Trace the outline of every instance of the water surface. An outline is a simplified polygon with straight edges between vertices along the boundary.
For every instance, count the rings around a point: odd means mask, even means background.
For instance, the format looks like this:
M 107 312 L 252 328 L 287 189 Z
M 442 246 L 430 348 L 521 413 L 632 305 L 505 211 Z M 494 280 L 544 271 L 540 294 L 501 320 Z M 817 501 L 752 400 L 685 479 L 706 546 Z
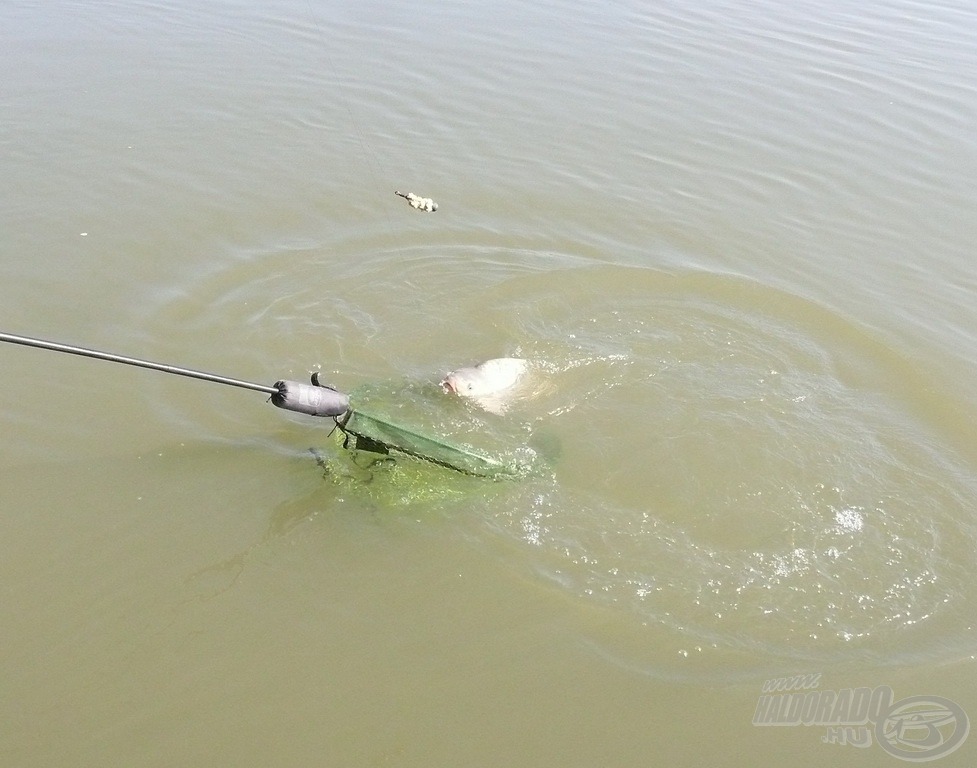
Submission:
M 0 10 L 2 328 L 263 382 L 319 374 L 345 391 L 377 382 L 435 383 L 446 370 L 497 355 L 531 359 L 541 386 L 503 418 L 549 452 L 539 471 L 517 483 L 476 481 L 425 465 L 337 470 L 347 458 L 327 425 L 272 408 L 257 394 L 13 346 L 0 351 L 8 396 L 0 404 L 0 558 L 3 700 L 0 753 L 10 765 L 265 763 L 375 765 L 893 764 L 886 751 L 825 743 L 818 727 L 758 728 L 750 724 L 765 679 L 821 672 L 823 688 L 891 685 L 897 696 L 946 696 L 974 717 L 977 376 L 973 271 L 977 15 L 965 2 L 775 3 L 441 3 L 225 2 L 49 3 L 15 0 Z M 419 214 L 392 194 L 399 188 L 435 198 L 439 211 Z M 972 764 L 970 742 L 940 764 Z

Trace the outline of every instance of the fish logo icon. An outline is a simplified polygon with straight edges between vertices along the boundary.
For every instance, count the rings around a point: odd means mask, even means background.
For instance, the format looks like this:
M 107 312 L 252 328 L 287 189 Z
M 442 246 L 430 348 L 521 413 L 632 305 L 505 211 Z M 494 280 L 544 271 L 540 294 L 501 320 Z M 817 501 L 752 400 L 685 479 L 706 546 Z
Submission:
M 911 762 L 924 762 L 944 757 L 960 747 L 969 735 L 969 719 L 965 711 L 956 703 L 943 697 L 933 696 L 912 696 L 893 703 L 888 712 L 880 715 L 876 722 L 876 738 L 880 747 L 894 757 Z

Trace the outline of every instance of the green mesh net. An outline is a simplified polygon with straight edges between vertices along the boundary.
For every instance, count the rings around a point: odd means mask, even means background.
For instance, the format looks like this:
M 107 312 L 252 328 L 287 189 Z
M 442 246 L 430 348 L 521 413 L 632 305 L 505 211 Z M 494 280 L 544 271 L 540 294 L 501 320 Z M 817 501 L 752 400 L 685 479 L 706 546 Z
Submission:
M 505 417 L 482 412 L 475 406 L 456 397 L 445 395 L 436 385 L 397 382 L 388 384 L 372 384 L 359 388 L 350 394 L 351 411 L 337 422 L 345 434 L 350 448 L 380 454 L 400 454 L 423 460 L 472 475 L 497 478 L 522 476 L 532 471 L 537 459 L 536 452 L 525 443 L 529 435 L 524 426 Z

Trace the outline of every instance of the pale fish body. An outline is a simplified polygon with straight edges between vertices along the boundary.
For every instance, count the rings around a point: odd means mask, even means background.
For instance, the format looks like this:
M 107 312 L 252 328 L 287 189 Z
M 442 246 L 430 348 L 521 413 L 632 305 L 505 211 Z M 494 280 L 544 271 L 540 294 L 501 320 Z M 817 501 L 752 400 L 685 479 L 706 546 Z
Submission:
M 506 409 L 510 395 L 528 370 L 529 366 L 528 361 L 517 358 L 498 358 L 488 360 L 475 366 L 460 368 L 450 373 L 442 380 L 441 385 L 445 392 L 472 399 L 485 409 L 495 413 L 501 413 Z

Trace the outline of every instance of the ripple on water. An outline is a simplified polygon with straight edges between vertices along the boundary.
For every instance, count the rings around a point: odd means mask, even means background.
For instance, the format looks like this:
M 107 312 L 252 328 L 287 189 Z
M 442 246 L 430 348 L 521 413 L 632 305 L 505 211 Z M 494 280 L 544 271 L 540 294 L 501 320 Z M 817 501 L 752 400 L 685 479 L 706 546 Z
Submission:
M 974 445 L 961 424 L 962 408 L 895 351 L 828 310 L 789 294 L 736 278 L 707 274 L 664 275 L 646 271 L 606 267 L 513 279 L 484 299 L 500 313 L 517 318 L 527 340 L 523 353 L 551 361 L 559 398 L 575 407 L 539 416 L 564 444 L 553 487 L 527 489 L 515 508 L 494 514 L 498 531 L 528 544 L 535 566 L 563 588 L 715 647 L 795 659 L 896 658 L 963 653 L 966 645 L 977 489 L 971 469 Z
M 532 359 L 542 383 L 510 416 L 560 455 L 550 470 L 517 484 L 483 484 L 476 495 L 453 486 L 450 494 L 400 493 L 411 504 L 460 505 L 466 514 L 453 517 L 473 536 L 499 543 L 518 566 L 541 574 L 568 596 L 660 629 L 683 643 L 794 661 L 870 658 L 879 662 L 956 655 L 966 650 L 977 494 L 972 468 L 977 451 L 965 427 L 964 409 L 899 353 L 836 314 L 801 298 L 735 277 L 703 273 L 670 274 L 611 266 L 575 268 L 570 257 L 497 248 L 452 246 L 434 251 L 420 247 L 352 259 L 313 250 L 235 262 L 197 283 L 191 297 L 170 297 L 147 322 L 194 340 L 235 330 L 251 363 L 276 359 L 330 370 L 343 388 L 388 376 L 431 377 L 471 358 L 511 354 Z

